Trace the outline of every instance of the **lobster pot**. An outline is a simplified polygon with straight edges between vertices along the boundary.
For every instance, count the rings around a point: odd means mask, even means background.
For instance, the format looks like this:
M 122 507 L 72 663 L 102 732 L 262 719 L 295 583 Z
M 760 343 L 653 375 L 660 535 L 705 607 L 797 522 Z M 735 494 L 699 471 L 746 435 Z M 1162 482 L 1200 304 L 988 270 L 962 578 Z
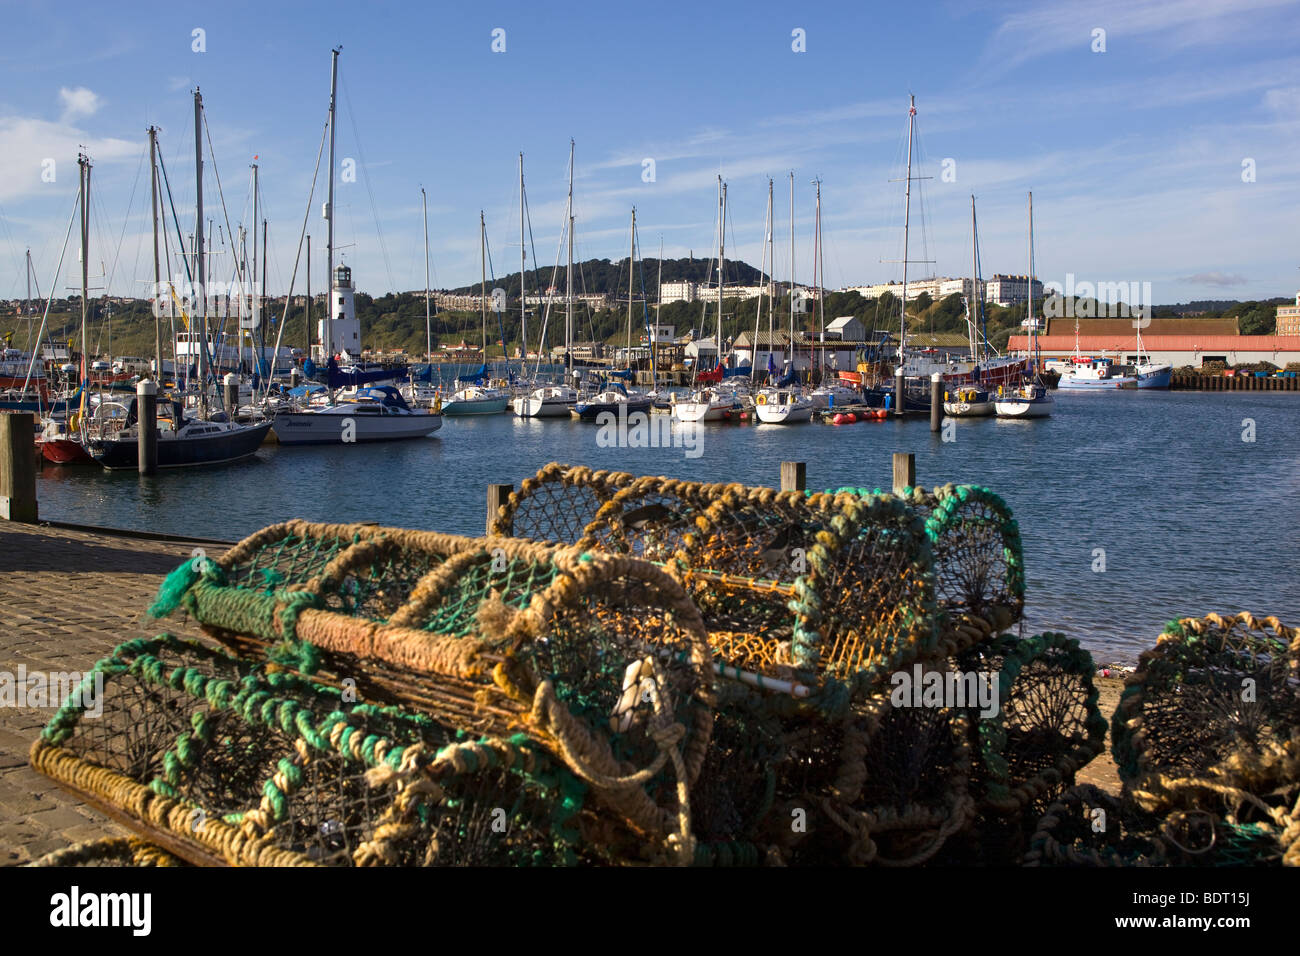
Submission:
M 1045 805 L 1074 783 L 1076 772 L 1104 750 L 1106 722 L 1098 706 L 1099 694 L 1093 682 L 1095 668 L 1091 655 L 1064 634 L 1048 633 L 1022 639 L 1007 634 L 975 647 L 949 660 L 956 690 L 967 698 L 965 707 L 971 719 L 973 752 L 972 791 L 981 810 L 1015 815 L 1028 807 Z
M 1300 632 L 1272 618 L 1257 619 L 1245 613 L 1230 617 L 1215 615 L 1171 622 L 1154 647 L 1141 655 L 1137 671 L 1130 676 L 1112 722 L 1113 751 L 1125 787 L 1138 803 L 1156 812 L 1171 808 L 1219 810 L 1224 800 L 1276 816 L 1289 812 L 1300 793 Z
M 196 863 L 242 865 L 348 865 L 555 864 L 578 860 L 576 819 L 585 787 L 527 739 L 465 739 L 423 715 L 348 700 L 350 696 L 288 672 L 243 662 L 201 645 L 163 635 L 122 644 L 87 677 L 88 687 L 102 681 L 103 693 L 92 711 L 74 696 L 56 715 L 32 749 L 32 766 L 177 856 Z
M 842 711 L 844 687 L 868 693 L 884 673 L 935 650 L 938 635 L 929 544 L 916 517 L 895 499 L 813 495 L 729 486 L 699 519 L 676 557 L 675 569 L 702 612 L 715 653 L 726 663 L 768 676 L 797 678 L 818 688 L 830 711 Z
M 522 727 L 576 774 L 593 785 L 598 800 L 651 840 L 687 857 L 688 791 L 698 774 L 711 734 L 713 679 L 703 622 L 681 586 L 659 568 L 638 559 L 507 539 L 475 539 L 370 526 L 335 526 L 292 522 L 257 532 L 218 561 L 183 566 L 165 583 L 156 613 L 181 604 L 215 637 L 241 652 L 354 688 L 362 698 L 395 703 L 435 718 L 442 726 L 503 739 Z
M 1294 817 L 1282 823 L 1245 819 L 1232 812 L 1213 812 L 1206 810 L 1172 810 L 1155 814 L 1129 801 L 1116 798 L 1090 785 L 1080 785 L 1062 794 L 1040 820 L 1025 856 L 1026 866 L 1191 866 L 1218 867 L 1297 865 L 1294 840 L 1298 824 Z
M 524 480 L 519 490 L 512 493 L 495 518 L 492 530 L 495 535 L 562 544 L 576 544 L 601 507 L 619 491 L 636 480 L 632 474 L 550 463 L 534 476 Z
M 184 861 L 159 847 L 137 837 L 107 837 L 79 843 L 47 854 L 27 865 L 33 867 L 179 867 L 187 865 Z
M 979 486 L 951 484 L 928 490 L 919 487 L 907 489 L 901 499 L 921 518 L 932 547 L 937 604 L 945 616 L 944 627 L 948 630 L 985 621 L 994 632 L 1006 628 L 1022 618 L 1025 594 L 1023 551 L 1018 525 L 1006 501 L 990 490 Z M 887 498 L 878 490 L 847 488 L 834 493 Z

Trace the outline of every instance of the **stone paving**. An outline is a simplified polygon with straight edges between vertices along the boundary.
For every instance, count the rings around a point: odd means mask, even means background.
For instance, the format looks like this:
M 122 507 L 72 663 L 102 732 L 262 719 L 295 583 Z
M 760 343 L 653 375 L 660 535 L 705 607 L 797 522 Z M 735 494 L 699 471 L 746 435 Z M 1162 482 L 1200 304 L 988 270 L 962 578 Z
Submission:
M 172 540 L 158 541 L 108 533 L 0 522 L 0 670 L 15 676 L 21 664 L 30 673 L 83 671 L 122 641 L 141 634 L 160 632 L 165 626 L 145 620 L 143 612 L 153 598 L 163 577 L 201 545 L 215 558 L 225 547 Z M 0 706 L 0 865 L 21 864 L 75 843 L 127 831 L 69 795 L 27 765 L 30 746 L 53 713 L 54 709 Z M 164 628 L 180 634 L 187 631 L 170 618 Z

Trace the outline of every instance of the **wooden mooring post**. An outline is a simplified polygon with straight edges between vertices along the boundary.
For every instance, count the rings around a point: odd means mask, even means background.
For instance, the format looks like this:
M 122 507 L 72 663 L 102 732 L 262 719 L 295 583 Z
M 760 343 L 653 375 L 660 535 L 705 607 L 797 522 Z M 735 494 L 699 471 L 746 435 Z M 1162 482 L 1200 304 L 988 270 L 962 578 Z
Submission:
M 898 495 L 903 495 L 906 488 L 915 487 L 916 480 L 915 457 L 914 453 L 907 453 L 895 452 L 893 456 L 893 494 Z
M 30 412 L 0 413 L 0 517 L 6 520 L 33 523 L 39 521 L 36 493 L 36 464 L 34 418 Z
M 505 505 L 514 490 L 513 484 L 489 484 L 487 488 L 486 533 L 492 535 L 499 509 Z M 512 529 L 506 527 L 503 531 L 505 536 L 510 536 Z
M 795 491 L 802 492 L 806 490 L 806 462 L 784 461 L 780 465 L 780 490 L 784 492 L 789 491 Z

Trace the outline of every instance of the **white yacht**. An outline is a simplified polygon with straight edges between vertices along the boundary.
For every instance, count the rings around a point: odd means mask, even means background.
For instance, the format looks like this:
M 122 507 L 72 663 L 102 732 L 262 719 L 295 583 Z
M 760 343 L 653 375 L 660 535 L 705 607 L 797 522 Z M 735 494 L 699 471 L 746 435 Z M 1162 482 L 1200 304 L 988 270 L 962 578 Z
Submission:
M 739 409 L 734 395 L 710 388 L 696 391 L 691 395 L 690 400 L 674 402 L 672 406 L 672 416 L 674 420 L 685 422 L 718 421 L 730 419 Z
M 391 386 L 375 386 L 359 390 L 353 399 L 301 410 L 279 412 L 274 416 L 272 428 L 281 445 L 355 443 L 420 438 L 430 435 L 442 426 L 442 416 L 429 410 L 410 408 L 397 390 Z
M 775 424 L 790 424 L 811 421 L 814 405 L 811 398 L 794 389 L 767 388 L 760 391 L 755 400 L 755 411 L 760 422 Z
M 1054 402 L 1047 388 L 1040 383 L 1032 382 L 1013 389 L 1000 388 L 995 404 L 997 417 L 1012 418 L 1037 418 L 1050 416 Z
M 526 394 L 515 397 L 512 404 L 515 414 L 520 417 L 570 417 L 570 413 L 579 397 L 577 390 L 564 384 L 538 387 Z
M 442 405 L 442 414 L 449 416 L 461 416 L 491 414 L 496 414 L 504 412 L 511 399 L 510 394 L 502 389 L 490 386 L 472 385 L 456 390 Z

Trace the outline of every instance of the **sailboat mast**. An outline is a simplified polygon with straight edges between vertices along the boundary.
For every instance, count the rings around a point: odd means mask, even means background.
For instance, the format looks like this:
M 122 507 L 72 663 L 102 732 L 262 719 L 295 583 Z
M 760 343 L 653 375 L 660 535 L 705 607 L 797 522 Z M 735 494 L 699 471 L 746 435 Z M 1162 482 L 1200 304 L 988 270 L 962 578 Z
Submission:
M 632 209 L 629 237 L 629 298 L 627 318 L 627 349 L 626 353 L 628 368 L 632 368 L 631 345 L 631 331 L 633 294 L 635 242 L 635 224 L 636 210 L 634 205 Z
M 722 345 L 723 294 L 725 283 L 725 230 L 727 195 L 727 184 L 722 182 L 721 191 L 721 202 L 719 244 L 718 306 L 717 327 L 716 334 L 717 362 L 721 367 L 723 357 Z
M 336 48 L 332 50 L 331 69 L 331 82 L 329 106 L 329 170 L 327 202 L 326 206 L 327 238 L 326 310 L 324 314 L 324 332 L 322 338 L 322 361 L 327 367 L 333 351 L 332 334 L 332 310 L 331 301 L 334 265 L 334 194 L 335 180 L 334 171 L 335 151 L 337 75 L 337 62 L 341 48 Z M 330 399 L 334 395 L 330 387 Z
M 795 282 L 795 253 L 794 200 L 794 174 L 793 170 L 789 172 L 790 192 L 790 211 L 789 215 L 790 229 L 790 309 L 789 320 L 790 370 L 792 374 L 795 369 L 794 346 L 794 304 Z
M 426 305 L 426 361 L 432 361 L 431 332 L 430 285 L 430 274 L 428 244 L 427 217 L 427 199 L 425 189 L 421 186 L 424 241 L 424 246 L 426 285 L 425 295 Z
M 900 308 L 900 336 L 898 357 L 900 367 L 904 364 L 906 340 L 906 319 L 907 277 L 909 250 L 910 208 L 910 191 L 914 126 L 916 112 L 914 95 L 910 95 L 909 109 L 907 164 L 905 186 L 905 211 L 902 283 L 902 300 Z
M 566 380 L 572 369 L 572 360 L 571 356 L 572 344 L 573 312 L 573 283 L 572 279 L 573 257 L 573 237 L 575 221 L 571 213 L 569 219 L 568 248 L 568 260 L 566 284 L 566 320 L 565 343 L 565 362 Z
M 486 249 L 484 213 L 481 209 L 480 214 L 481 258 L 481 311 L 482 333 L 482 360 L 485 367 L 487 358 L 486 349 L 486 320 L 487 304 L 486 281 Z
M 761 319 L 763 302 L 761 290 L 762 284 L 767 278 L 767 253 L 771 224 L 771 201 L 769 192 L 769 202 L 765 217 L 765 221 L 763 245 L 760 257 L 761 262 L 760 267 L 760 293 L 757 303 L 754 330 L 753 347 L 751 353 L 751 385 L 756 381 L 757 373 L 758 336 Z
M 151 172 L 151 207 L 154 271 L 155 365 L 155 382 L 163 382 L 162 363 L 163 356 L 161 344 L 161 322 L 159 306 L 161 294 L 161 273 L 159 251 L 158 220 L 158 210 L 159 198 L 158 194 L 157 145 L 157 128 L 152 125 L 149 129 Z
M 525 223 L 524 203 L 525 199 L 524 188 L 523 161 L 523 152 L 519 153 L 520 239 L 521 259 L 520 282 L 521 312 L 521 355 L 522 363 L 526 368 L 527 356 L 526 299 L 525 273 L 526 269 Z
M 768 281 L 769 343 L 769 357 L 773 346 L 774 324 L 774 290 L 775 286 L 774 273 L 774 184 L 773 179 L 769 178 L 769 191 L 767 209 L 767 216 L 768 226 L 765 239 L 767 248 L 766 253 L 769 263 Z
M 572 278 L 574 230 L 573 197 L 574 155 L 574 139 L 571 140 L 567 205 L 568 217 L 568 230 L 567 253 L 568 262 L 566 274 L 566 317 L 565 340 L 565 357 L 566 385 L 572 368 L 571 354 L 573 325 L 573 283 Z
M 196 88 L 194 95 L 195 145 L 196 165 L 196 211 L 195 244 L 194 248 L 198 281 L 198 293 L 200 297 L 198 346 L 199 350 L 198 366 L 200 385 L 200 417 L 206 418 L 208 374 L 207 369 L 207 309 L 206 264 L 204 253 L 203 187 L 202 138 L 201 134 L 202 112 L 201 92 Z
M 979 299 L 977 240 L 975 198 L 972 193 L 971 200 L 972 242 L 972 284 L 969 302 L 969 330 L 970 353 L 972 361 L 979 361 L 977 350 L 978 345 L 977 328 Z
M 304 315 L 306 330 L 306 356 L 310 359 L 312 338 L 311 325 L 311 316 L 312 302 L 310 278 L 311 248 L 311 237 L 309 233 L 306 237 L 306 297 Z
M 657 289 L 657 304 L 654 329 L 649 341 L 652 363 L 652 389 L 658 390 L 657 376 L 657 345 L 660 327 L 663 301 L 662 296 L 663 248 L 663 238 L 661 233 L 659 253 Z
M 252 304 L 251 331 L 255 332 L 260 330 L 260 291 L 257 286 L 258 268 L 258 232 L 257 225 L 259 221 L 259 184 L 258 180 L 259 166 L 255 162 L 252 166 L 253 177 L 252 181 L 253 195 L 253 245 L 251 279 L 251 294 Z M 244 333 L 242 329 L 237 332 L 237 356 L 241 359 Z M 245 273 L 245 281 L 249 280 L 249 274 Z
M 90 359 L 88 353 L 88 336 L 87 332 L 89 279 L 88 272 L 89 200 L 90 176 L 90 161 L 83 153 L 79 158 L 81 181 L 81 253 L 82 275 L 81 318 L 81 351 L 83 367 L 83 393 L 82 402 L 84 407 L 86 399 L 85 394 L 89 386 Z
M 1029 325 L 1031 340 L 1031 371 L 1037 372 L 1037 326 L 1033 312 L 1033 280 L 1034 264 L 1033 239 L 1032 190 L 1028 194 L 1029 240 L 1029 275 L 1027 279 L 1027 321 Z
M 822 296 L 821 291 L 821 284 L 824 278 L 821 271 L 823 267 L 822 259 L 823 253 L 821 246 L 820 191 L 820 179 L 814 180 L 816 191 L 815 217 L 814 260 L 814 289 L 817 296 L 817 306 L 819 317 L 819 331 L 822 344 L 818 351 L 819 365 L 824 374 L 825 361 L 824 342 L 825 342 L 824 309 L 821 305 Z

